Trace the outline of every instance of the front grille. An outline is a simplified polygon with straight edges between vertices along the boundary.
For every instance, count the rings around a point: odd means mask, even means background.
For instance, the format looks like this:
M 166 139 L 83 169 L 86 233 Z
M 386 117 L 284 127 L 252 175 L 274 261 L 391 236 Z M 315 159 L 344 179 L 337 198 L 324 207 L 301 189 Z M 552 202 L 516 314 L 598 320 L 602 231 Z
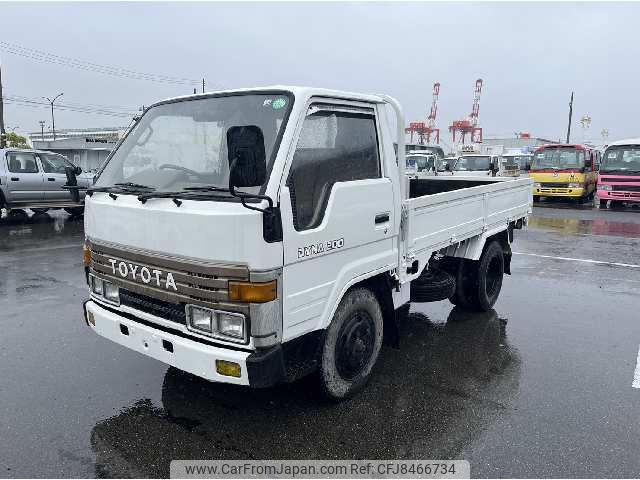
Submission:
M 176 304 L 167 302 L 143 295 L 132 292 L 125 289 L 120 289 L 120 304 L 124 305 L 164 319 L 178 323 L 182 325 L 186 325 L 185 304 Z
M 250 278 L 247 266 L 199 261 L 161 255 L 149 252 L 118 247 L 91 242 L 89 246 L 91 250 L 91 272 L 113 283 L 130 294 L 151 299 L 164 305 L 180 305 L 191 304 L 241 313 L 248 315 L 248 305 L 230 302 L 228 287 L 229 280 L 246 281 Z
M 568 188 L 568 184 L 566 183 L 559 183 L 547 182 L 543 182 L 545 183 L 541 183 L 541 188 Z
M 640 186 L 622 185 L 613 185 L 612 187 L 613 191 L 623 191 L 636 192 L 640 192 Z

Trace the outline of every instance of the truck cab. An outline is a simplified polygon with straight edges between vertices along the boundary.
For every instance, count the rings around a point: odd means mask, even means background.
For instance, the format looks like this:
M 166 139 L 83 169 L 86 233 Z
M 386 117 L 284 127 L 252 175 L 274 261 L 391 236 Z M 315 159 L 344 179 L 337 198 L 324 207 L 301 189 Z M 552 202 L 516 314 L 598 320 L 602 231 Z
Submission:
M 498 299 L 504 272 L 508 273 L 514 231 L 524 226 L 531 208 L 531 184 L 527 180 L 438 177 L 409 179 L 405 173 L 404 119 L 400 105 L 393 97 L 313 88 L 276 86 L 264 88 L 232 90 L 170 99 L 152 105 L 130 130 L 102 168 L 86 196 L 84 261 L 91 296 L 84 304 L 85 322 L 95 333 L 121 345 L 211 381 L 261 387 L 294 380 L 317 370 L 322 392 L 335 401 L 353 395 L 367 383 L 384 339 L 397 343 L 397 324 L 412 301 L 450 301 L 465 308 L 488 311 Z M 387 117 L 395 117 L 396 132 Z
M 622 202 L 640 203 L 640 138 L 616 141 L 608 145 L 602 157 L 597 186 L 597 200 L 600 208 L 606 208 L 609 200 L 612 207 L 622 206 Z
M 465 153 L 459 156 L 452 169 L 453 175 L 472 176 L 494 176 L 500 173 L 500 157 L 495 155 L 476 153 Z

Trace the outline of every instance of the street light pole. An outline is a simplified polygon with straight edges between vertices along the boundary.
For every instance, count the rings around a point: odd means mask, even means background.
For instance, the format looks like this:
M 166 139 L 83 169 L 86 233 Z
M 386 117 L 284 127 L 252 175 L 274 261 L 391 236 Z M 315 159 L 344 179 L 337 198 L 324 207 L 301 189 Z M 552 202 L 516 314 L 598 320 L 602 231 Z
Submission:
M 5 128 L 4 123 L 3 106 L 2 83 L 2 71 L 1 60 L 0 62 L 0 148 L 4 148 L 6 144 Z
M 54 99 L 52 100 L 47 97 L 41 97 L 45 99 L 50 103 L 51 107 L 52 125 L 53 135 L 53 139 L 55 142 L 56 138 L 55 128 L 54 107 L 54 103 L 59 97 L 63 95 L 63 93 L 59 93 L 56 97 L 52 98 Z
M 45 121 L 41 120 L 40 119 L 39 123 L 41 127 L 41 141 L 44 141 L 44 129 Z

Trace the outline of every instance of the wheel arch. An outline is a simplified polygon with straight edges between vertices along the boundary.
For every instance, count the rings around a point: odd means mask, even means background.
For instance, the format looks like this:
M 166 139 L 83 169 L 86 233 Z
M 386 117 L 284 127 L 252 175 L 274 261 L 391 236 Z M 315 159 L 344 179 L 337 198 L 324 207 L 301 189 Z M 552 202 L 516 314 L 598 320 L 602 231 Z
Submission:
M 394 301 L 392 293 L 394 287 L 394 281 L 389 272 L 380 272 L 365 278 L 358 278 L 354 279 L 345 286 L 334 305 L 329 316 L 329 320 L 325 328 L 330 324 L 340 303 L 349 292 L 358 288 L 365 288 L 371 291 L 375 296 L 380 306 L 383 317 L 383 339 L 384 343 L 389 345 L 398 346 L 399 337 L 398 324 L 398 320 L 400 316 L 408 313 L 408 303 L 401 306 L 396 310 L 394 306 Z

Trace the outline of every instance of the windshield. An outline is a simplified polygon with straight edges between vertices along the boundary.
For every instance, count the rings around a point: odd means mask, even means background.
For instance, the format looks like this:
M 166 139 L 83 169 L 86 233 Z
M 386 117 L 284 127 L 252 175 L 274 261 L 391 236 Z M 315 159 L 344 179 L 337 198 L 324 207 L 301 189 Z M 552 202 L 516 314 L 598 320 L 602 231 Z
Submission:
M 161 104 L 148 110 L 113 155 L 96 181 L 95 187 L 107 187 L 120 183 L 135 184 L 153 188 L 158 192 L 179 191 L 185 188 L 206 185 L 228 189 L 229 173 L 226 138 L 229 127 L 254 125 L 260 127 L 264 135 L 265 149 L 269 173 L 275 147 L 291 104 L 290 99 L 284 94 L 242 94 L 230 96 L 202 98 Z M 264 186 L 242 189 L 250 193 L 258 193 Z
M 547 148 L 536 153 L 532 161 L 531 170 L 538 170 L 551 169 L 555 170 L 568 169 L 580 169 L 584 167 L 585 157 L 585 152 L 582 150 L 577 150 L 572 147 L 562 147 L 558 148 Z
M 491 169 L 491 156 L 462 156 L 455 165 L 454 170 L 459 171 L 487 171 Z
M 407 164 L 411 166 L 411 167 L 415 167 L 419 170 L 430 169 L 434 168 L 434 156 L 418 155 L 410 155 L 405 158 L 407 158 Z
M 610 147 L 604 155 L 600 169 L 601 173 L 608 171 L 614 171 L 622 173 L 640 173 L 640 145 L 629 146 Z
M 506 163 L 507 166 L 517 166 L 523 170 L 528 170 L 530 167 L 532 155 L 504 155 L 502 156 Z

